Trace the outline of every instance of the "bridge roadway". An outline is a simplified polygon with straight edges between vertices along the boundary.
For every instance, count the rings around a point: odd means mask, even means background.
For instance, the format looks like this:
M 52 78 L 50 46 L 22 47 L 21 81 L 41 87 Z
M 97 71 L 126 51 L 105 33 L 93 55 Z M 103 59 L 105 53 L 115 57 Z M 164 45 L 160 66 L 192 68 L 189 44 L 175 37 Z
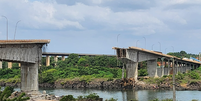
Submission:
M 175 71 L 175 73 L 182 72 L 180 73 L 184 73 L 190 71 L 190 70 L 198 68 L 201 64 L 200 62 L 187 59 L 183 59 L 173 56 L 161 53 L 162 52 L 157 52 L 140 48 L 136 47 L 134 47 L 122 48 L 114 47 L 112 48 L 116 50 L 117 58 L 119 59 L 124 63 L 126 64 L 126 77 L 129 78 L 133 78 L 136 80 L 137 80 L 138 74 L 138 62 L 141 62 L 146 61 L 147 65 L 148 75 L 150 77 L 161 77 L 164 75 L 168 75 L 173 73 L 172 66 L 173 65 L 172 60 L 173 59 L 175 60 L 174 64 L 176 68 Z M 160 62 L 161 66 L 157 66 L 157 62 Z

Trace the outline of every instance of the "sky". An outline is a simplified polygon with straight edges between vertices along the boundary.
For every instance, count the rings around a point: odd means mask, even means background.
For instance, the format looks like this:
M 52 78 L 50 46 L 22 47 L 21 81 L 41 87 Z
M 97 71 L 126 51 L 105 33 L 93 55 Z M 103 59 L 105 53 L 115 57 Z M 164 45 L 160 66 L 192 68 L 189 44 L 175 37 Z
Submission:
M 26 39 L 50 39 L 51 41 L 45 51 L 48 52 L 81 53 L 100 54 L 116 54 L 112 47 L 117 47 L 126 48 L 133 46 L 156 51 L 160 51 L 164 53 L 173 52 L 180 52 L 182 49 L 188 53 L 198 54 L 201 50 L 201 9 L 201 0 L 0 0 L 0 40 L 7 40 L 6 18 L 1 16 L 6 16 L 8 20 L 8 39 L 13 40 L 15 35 L 15 40 Z M 16 26 L 16 22 L 20 21 L 17 25 L 17 29 Z M 15 27 L 16 28 L 16 35 L 15 32 Z

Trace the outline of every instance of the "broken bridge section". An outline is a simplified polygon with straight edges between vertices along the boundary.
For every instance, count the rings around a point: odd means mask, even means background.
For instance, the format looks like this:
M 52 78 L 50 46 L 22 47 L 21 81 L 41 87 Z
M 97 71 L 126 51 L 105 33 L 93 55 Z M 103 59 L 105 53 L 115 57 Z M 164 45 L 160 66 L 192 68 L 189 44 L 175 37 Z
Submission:
M 38 91 L 38 72 L 39 64 L 41 60 L 42 54 L 42 49 L 43 45 L 47 44 L 51 41 L 49 40 L 0 40 L 0 60 L 2 61 L 13 62 L 17 62 L 21 63 L 21 87 L 20 87 L 22 91 L 29 92 L 34 91 Z
M 174 56 L 169 55 L 165 54 L 162 54 L 162 52 L 158 52 L 144 49 L 136 47 L 122 48 L 114 47 L 112 48 L 116 50 L 117 58 L 120 60 L 124 63 L 126 64 L 126 77 L 127 79 L 132 78 L 134 78 L 136 81 L 138 77 L 138 63 L 141 62 L 146 61 L 148 74 L 149 77 L 163 77 L 161 76 L 172 74 L 172 70 L 173 64 L 174 64 L 175 70 L 175 73 L 181 72 L 182 73 L 195 69 L 201 65 L 201 63 L 196 61 L 192 61 L 187 59 L 181 59 Z M 172 60 L 174 57 L 174 63 L 173 62 Z M 157 64 L 159 63 L 160 65 Z

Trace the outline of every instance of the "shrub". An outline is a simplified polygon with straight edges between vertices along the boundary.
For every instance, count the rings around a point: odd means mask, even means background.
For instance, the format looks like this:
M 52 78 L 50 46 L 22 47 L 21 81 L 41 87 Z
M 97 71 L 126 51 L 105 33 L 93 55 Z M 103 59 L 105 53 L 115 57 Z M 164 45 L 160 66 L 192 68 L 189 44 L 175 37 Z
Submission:
M 63 97 L 61 97 L 63 98 L 59 100 L 61 101 L 75 101 L 75 97 L 74 99 L 73 95 L 68 95 Z
M 176 76 L 176 80 L 177 79 L 181 80 L 184 79 L 184 74 L 183 74 L 179 72 L 178 73 Z
M 99 98 L 99 96 L 95 93 L 91 93 L 93 94 L 90 94 L 86 96 L 84 97 L 88 99 L 98 100 Z
M 142 69 L 138 70 L 138 72 L 139 74 L 137 75 L 142 76 L 147 76 L 148 74 L 147 69 Z
M 110 78 L 106 81 L 113 81 L 115 79 Z
M 173 99 L 171 99 L 166 98 L 166 99 L 161 100 L 163 101 L 173 101 Z
M 117 101 L 117 99 L 111 98 L 108 100 L 107 99 L 104 101 Z
M 196 71 L 192 71 L 188 73 L 190 78 L 193 79 L 199 79 L 200 78 L 199 73 L 195 72 Z

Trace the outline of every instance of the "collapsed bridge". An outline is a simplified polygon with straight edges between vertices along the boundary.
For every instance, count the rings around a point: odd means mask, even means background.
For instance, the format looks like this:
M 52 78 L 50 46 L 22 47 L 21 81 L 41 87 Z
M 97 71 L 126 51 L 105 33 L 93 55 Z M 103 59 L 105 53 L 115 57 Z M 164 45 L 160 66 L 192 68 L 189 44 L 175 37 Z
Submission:
M 147 61 L 147 66 L 148 76 L 151 77 L 161 77 L 164 75 L 168 75 L 172 73 L 173 72 L 172 67 L 173 63 L 175 68 L 175 74 L 179 72 L 184 73 L 191 70 L 198 68 L 201 64 L 201 63 L 197 61 L 193 61 L 188 59 L 184 59 L 178 58 L 174 56 L 163 54 L 160 52 L 153 51 L 140 48 L 136 47 L 123 48 L 113 47 L 116 51 L 117 58 L 126 64 L 126 78 L 134 78 L 136 81 L 138 77 L 138 63 L 140 62 Z M 157 62 L 159 61 L 161 65 L 159 66 L 157 66 Z M 174 58 L 174 63 L 173 62 L 172 58 L 173 60 Z
M 47 44 L 51 41 L 49 40 L 0 40 L 0 61 L 15 62 L 21 63 L 21 86 L 20 84 L 21 91 L 30 92 L 34 91 L 38 91 L 39 87 L 38 86 L 38 70 L 42 55 L 42 49 L 43 45 Z

